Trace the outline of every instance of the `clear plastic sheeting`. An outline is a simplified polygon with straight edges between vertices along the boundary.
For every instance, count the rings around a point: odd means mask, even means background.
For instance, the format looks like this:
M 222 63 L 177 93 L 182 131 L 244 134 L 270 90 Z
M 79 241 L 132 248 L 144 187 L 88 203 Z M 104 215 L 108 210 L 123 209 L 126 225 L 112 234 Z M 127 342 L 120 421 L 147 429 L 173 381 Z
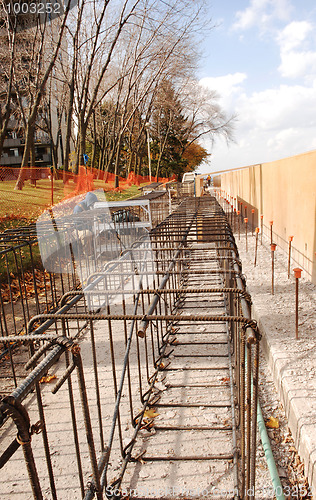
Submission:
M 74 198 L 62 202 L 44 211 L 37 220 L 36 227 L 38 241 L 43 265 L 48 272 L 57 273 L 73 274 L 75 271 L 75 264 L 80 264 L 79 258 L 87 253 L 82 247 L 89 244 L 87 240 L 91 240 L 93 222 L 94 218 L 92 212 L 93 204 L 86 204 L 85 199 L 89 193 L 86 195 L 80 195 Z M 97 200 L 99 196 L 105 198 L 103 191 L 100 190 L 93 193 Z M 103 212 L 105 217 L 110 219 L 110 212 L 105 208 Z
M 155 273 L 155 266 L 150 237 L 151 224 L 149 207 L 143 202 L 106 202 L 103 191 L 93 191 L 67 202 L 63 202 L 47 210 L 38 218 L 36 226 L 39 246 L 43 265 L 48 272 L 59 274 L 68 274 L 75 275 L 80 280 L 82 289 L 85 295 L 87 306 L 90 311 L 100 310 L 109 304 L 122 301 L 122 290 L 127 292 L 126 299 L 128 301 L 129 292 L 138 290 L 144 281 L 147 285 L 152 286 Z
M 148 231 L 146 233 L 141 240 L 135 241 L 130 248 L 124 251 L 118 258 L 107 263 L 101 271 L 91 275 L 87 281 L 87 285 L 84 289 L 89 310 L 98 310 L 102 309 L 107 305 L 118 303 L 121 304 L 123 296 L 126 302 L 129 302 L 134 294 L 144 286 L 148 287 L 152 286 L 156 270 L 150 239 Z

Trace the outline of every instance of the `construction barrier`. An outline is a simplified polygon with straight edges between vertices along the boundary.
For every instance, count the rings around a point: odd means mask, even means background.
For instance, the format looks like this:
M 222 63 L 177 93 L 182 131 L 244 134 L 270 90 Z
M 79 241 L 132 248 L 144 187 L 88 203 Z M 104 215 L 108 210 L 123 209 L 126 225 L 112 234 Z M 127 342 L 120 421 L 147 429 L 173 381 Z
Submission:
M 96 189 L 102 189 L 106 192 L 122 192 L 132 186 L 137 186 L 156 181 L 156 177 L 143 176 L 130 172 L 127 178 L 118 177 L 118 181 L 119 187 L 115 188 L 115 174 L 94 169 L 87 168 L 80 165 L 78 174 L 68 171 L 58 170 L 53 173 L 51 167 L 30 167 L 23 169 L 22 184 L 22 189 L 16 191 L 15 186 L 21 172 L 21 168 L 1 166 L 0 169 L 0 222 L 4 219 L 34 219 L 46 208 L 59 202 Z M 173 180 L 177 180 L 175 175 L 171 178 L 159 178 L 158 181 L 163 183 Z

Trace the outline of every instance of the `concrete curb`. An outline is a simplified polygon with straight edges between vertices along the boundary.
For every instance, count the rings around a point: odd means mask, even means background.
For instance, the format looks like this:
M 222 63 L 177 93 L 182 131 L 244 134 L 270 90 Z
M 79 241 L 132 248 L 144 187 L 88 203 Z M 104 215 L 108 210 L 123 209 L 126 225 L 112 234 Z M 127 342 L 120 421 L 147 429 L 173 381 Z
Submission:
M 289 367 L 289 353 L 281 350 L 279 346 L 275 346 L 272 339 L 254 305 L 252 307 L 252 313 L 258 324 L 262 336 L 261 345 L 267 361 L 272 373 L 275 386 L 284 408 L 291 432 L 297 449 L 301 459 L 304 463 L 305 474 L 308 479 L 313 496 L 316 496 L 316 443 L 315 424 L 309 420 L 312 415 L 315 419 L 316 409 L 316 389 L 313 399 L 308 394 L 308 390 L 300 385 L 298 386 Z

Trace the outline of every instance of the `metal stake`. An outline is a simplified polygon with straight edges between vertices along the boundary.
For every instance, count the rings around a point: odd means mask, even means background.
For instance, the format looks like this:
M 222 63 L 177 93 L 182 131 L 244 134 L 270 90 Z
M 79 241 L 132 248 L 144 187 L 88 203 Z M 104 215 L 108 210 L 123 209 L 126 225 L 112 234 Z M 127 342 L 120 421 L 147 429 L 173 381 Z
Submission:
M 274 254 L 277 245 L 275 243 L 271 243 L 271 248 L 272 266 L 272 285 L 271 292 L 273 296 L 274 294 Z
M 260 227 L 256 227 L 255 231 L 256 235 L 255 250 L 255 256 L 254 265 L 256 268 L 257 258 L 257 254 L 258 242 L 259 228 Z
M 289 244 L 288 261 L 288 280 L 290 277 L 290 271 L 291 255 L 291 249 L 293 238 L 293 236 L 289 236 Z
M 273 220 L 269 222 L 270 226 L 270 243 L 272 246 L 273 242 L 273 229 L 272 231 L 273 224 Z
M 245 224 L 245 228 L 246 242 L 246 252 L 248 252 L 248 244 L 247 235 L 247 231 L 248 219 L 246 216 L 244 219 Z
M 238 231 L 238 238 L 240 241 L 240 212 L 238 209 L 237 214 Z
M 296 340 L 298 340 L 298 298 L 299 284 L 299 280 L 301 277 L 301 275 L 302 269 L 298 268 L 295 268 L 293 269 L 296 282 L 296 296 L 295 315 L 295 324 Z

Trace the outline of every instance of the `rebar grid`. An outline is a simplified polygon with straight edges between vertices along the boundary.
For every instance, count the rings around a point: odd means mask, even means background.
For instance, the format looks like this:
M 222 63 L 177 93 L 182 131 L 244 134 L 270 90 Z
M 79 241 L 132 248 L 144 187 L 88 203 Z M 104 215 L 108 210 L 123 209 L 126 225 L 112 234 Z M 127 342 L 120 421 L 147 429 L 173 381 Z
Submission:
M 125 248 L 119 259 L 106 262 L 103 272 L 93 269 L 84 290 L 65 292 L 57 312 L 35 315 L 29 323 L 27 339 L 33 355 L 27 366 L 34 369 L 12 394 L 1 401 L 0 411 L 3 427 L 12 419 L 18 427 L 18 437 L 9 444 L 0 458 L 0 467 L 9 466 L 11 457 L 22 445 L 34 498 L 43 498 L 42 490 L 49 488 L 53 498 L 64 498 L 57 459 L 50 450 L 56 450 L 56 433 L 52 426 L 57 391 L 61 400 L 68 401 L 69 424 L 62 448 L 66 446 L 68 456 L 72 448 L 77 472 L 68 470 L 67 483 L 75 498 L 122 498 L 127 469 L 133 464 L 170 461 L 233 462 L 233 476 L 234 498 L 255 498 L 246 492 L 254 490 L 255 472 L 258 347 L 259 333 L 249 314 L 250 298 L 246 291 L 237 249 L 225 214 L 213 198 L 198 199 L 194 198 L 185 201 L 150 233 L 151 248 L 142 249 L 137 243 Z M 161 389 L 161 379 L 176 373 L 201 373 L 200 360 L 205 360 L 202 373 L 209 374 L 222 370 L 229 393 L 229 402 L 222 403 L 210 400 L 203 407 L 230 410 L 229 425 L 159 425 L 155 420 L 155 410 L 200 408 L 201 403 L 189 403 L 185 401 L 166 403 L 164 397 L 168 390 L 190 388 L 215 390 L 223 385 L 210 376 L 200 384 L 168 383 L 166 391 Z M 144 430 L 159 433 L 184 432 L 229 432 L 232 445 L 230 453 L 160 454 L 151 456 L 137 449 Z M 191 353 L 193 345 L 187 330 L 198 329 L 200 325 L 210 331 L 208 340 L 195 341 L 196 346 L 204 346 L 205 352 Z M 35 387 L 40 420 L 32 427 L 23 400 L 29 401 Z M 42 465 L 34 457 L 41 446 L 37 439 L 31 446 L 31 436 L 35 430 L 42 433 L 49 485 Z M 51 395 L 39 381 L 53 367 L 57 380 Z M 187 358 L 194 363 L 178 369 L 172 364 Z M 226 355 L 211 352 L 221 344 L 226 345 Z M 190 298 L 198 301 L 190 314 Z M 135 274 L 126 276 L 131 265 L 135 266 Z M 220 340 L 213 338 L 218 327 L 222 336 Z M 13 414 L 19 411 L 19 426 Z M 140 254 L 148 256 L 148 261 L 139 258 Z M 214 368 L 211 359 L 220 361 Z M 83 340 L 79 340 L 83 328 L 85 332 Z M 221 313 L 208 313 L 213 308 Z M 110 381 L 113 387 L 111 394 L 108 385 Z M 1 338 L 5 347 L 8 339 Z M 75 403 L 79 394 L 81 404 Z M 252 363 L 256 367 L 252 376 Z
M 29 228 L 21 228 L 0 234 L 0 328 L 1 336 L 18 336 L 26 333 L 28 323 L 33 316 L 41 313 L 57 311 L 62 297 L 66 292 L 78 288 L 79 284 L 78 278 L 73 274 L 69 273 L 65 274 L 46 272 L 41 263 L 34 225 Z M 19 344 L 8 343 L 0 349 L 0 364 L 3 375 L 6 379 L 6 389 L 1 388 L 2 392 L 9 393 L 26 374 L 19 366 L 20 362 L 15 363 L 15 349 Z

